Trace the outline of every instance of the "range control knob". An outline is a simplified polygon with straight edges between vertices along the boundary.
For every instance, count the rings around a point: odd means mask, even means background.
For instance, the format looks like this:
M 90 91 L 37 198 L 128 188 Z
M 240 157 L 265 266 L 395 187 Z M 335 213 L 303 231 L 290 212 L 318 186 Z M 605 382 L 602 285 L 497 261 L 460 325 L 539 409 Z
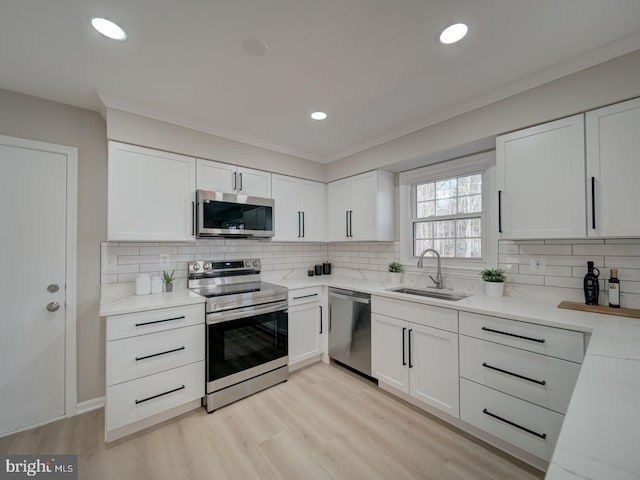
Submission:
M 250 261 L 246 261 L 245 263 L 245 267 L 249 267 L 251 266 L 251 262 Z
M 211 264 L 209 263 L 205 263 L 203 266 L 203 267 L 205 270 L 210 269 L 211 269 Z
M 197 262 L 195 265 L 194 263 L 192 267 L 194 271 L 198 271 L 200 268 L 200 266 Z
M 258 267 L 259 265 L 259 263 L 256 259 L 254 262 L 253 260 L 253 265 L 254 267 Z

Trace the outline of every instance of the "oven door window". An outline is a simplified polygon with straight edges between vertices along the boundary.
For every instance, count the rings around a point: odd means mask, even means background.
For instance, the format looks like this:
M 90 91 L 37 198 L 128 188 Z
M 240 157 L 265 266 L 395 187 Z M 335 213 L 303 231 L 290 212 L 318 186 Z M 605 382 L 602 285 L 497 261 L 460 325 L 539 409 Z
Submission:
M 288 314 L 284 311 L 279 311 L 226 322 L 208 325 L 208 383 L 288 355 Z

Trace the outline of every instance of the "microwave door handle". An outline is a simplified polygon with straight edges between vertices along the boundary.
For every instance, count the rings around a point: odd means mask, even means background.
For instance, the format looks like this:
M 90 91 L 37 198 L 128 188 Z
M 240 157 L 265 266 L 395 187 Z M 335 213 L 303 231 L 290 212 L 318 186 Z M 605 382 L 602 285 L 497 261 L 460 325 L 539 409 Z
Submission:
M 191 235 L 194 236 L 195 236 L 196 224 L 196 203 L 193 201 L 191 202 L 192 206 L 192 230 Z

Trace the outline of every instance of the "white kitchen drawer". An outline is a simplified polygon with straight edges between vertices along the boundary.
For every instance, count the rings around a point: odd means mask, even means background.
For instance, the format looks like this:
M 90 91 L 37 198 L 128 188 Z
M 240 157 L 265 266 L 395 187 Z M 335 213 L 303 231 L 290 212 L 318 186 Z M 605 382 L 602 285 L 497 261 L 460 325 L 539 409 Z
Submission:
M 204 304 L 186 305 L 185 306 L 166 308 L 135 313 L 119 315 L 108 316 L 106 322 L 106 336 L 108 341 L 167 330 L 190 325 L 203 324 L 205 317 L 205 309 Z
M 460 357 L 460 376 L 466 378 L 563 414 L 565 414 L 580 370 L 579 364 L 461 335 L 459 339 Z
M 455 310 L 427 305 L 408 301 L 391 299 L 384 297 L 372 296 L 372 312 L 390 317 L 398 318 L 425 326 L 458 333 L 458 312 Z
M 288 294 L 288 301 L 290 307 L 300 305 L 317 302 L 321 302 L 322 298 L 322 287 L 310 287 L 308 288 L 298 289 L 294 290 L 290 290 Z
M 462 378 L 460 382 L 461 406 L 461 419 L 538 457 L 550 461 L 564 419 L 563 415 L 557 413 L 478 384 Z M 500 419 L 490 416 L 489 414 L 502 418 Z
M 106 376 L 107 386 L 109 386 L 185 365 L 205 360 L 205 325 L 193 325 L 191 326 L 107 342 L 107 355 Z
M 564 359 L 575 362 L 582 363 L 584 355 L 584 335 L 580 332 L 545 326 L 502 318 L 465 312 L 460 312 L 460 334 L 482 339 L 530 351 Z
M 106 430 L 110 431 L 200 398 L 204 396 L 205 376 L 205 368 L 203 361 L 111 386 L 106 388 Z

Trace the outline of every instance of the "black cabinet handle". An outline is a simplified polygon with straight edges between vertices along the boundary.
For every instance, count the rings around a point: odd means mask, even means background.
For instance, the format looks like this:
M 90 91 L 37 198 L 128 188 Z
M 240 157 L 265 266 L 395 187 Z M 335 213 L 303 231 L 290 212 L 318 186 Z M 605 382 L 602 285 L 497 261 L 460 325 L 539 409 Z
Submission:
M 136 405 L 156 398 L 176 392 L 182 390 L 186 388 L 184 384 L 182 386 L 162 393 L 152 396 L 139 400 L 135 400 Z
M 172 353 L 180 351 L 185 350 L 185 346 L 181 346 L 181 347 L 166 351 L 140 357 L 135 357 L 135 361 L 139 361 L 155 357 Z
M 406 367 L 407 363 L 405 359 L 406 357 L 405 338 L 405 333 L 407 329 L 406 327 L 403 327 L 402 332 L 402 365 Z
M 490 412 L 484 407 L 483 413 L 489 416 L 519 429 L 542 439 L 546 439 L 547 437 L 546 433 L 539 433 L 522 426 L 518 424 L 503 418 Z
M 346 236 L 348 239 L 349 235 L 349 211 L 345 211 L 345 228 Z
M 313 297 L 319 295 L 316 293 L 312 294 L 304 295 L 301 296 L 293 297 L 293 300 L 297 300 L 300 299 Z
M 329 305 L 329 309 L 328 324 L 329 332 L 331 331 L 332 327 L 332 310 L 331 305 Z
M 353 238 L 353 229 L 352 222 L 353 212 L 351 209 L 349 212 L 349 237 Z
M 166 322 L 184 319 L 186 317 L 184 316 L 179 316 L 181 317 L 177 317 L 166 319 L 153 321 L 140 323 L 136 323 L 135 325 L 136 327 Z
M 302 238 L 306 237 L 305 236 L 305 212 L 303 211 L 301 212 L 302 216 Z
M 542 386 L 546 385 L 546 381 L 542 380 L 538 380 L 508 371 L 488 364 L 485 361 L 482 365 L 483 367 L 500 372 L 505 374 L 537 384 Z
M 298 211 L 298 238 L 301 238 L 301 213 L 302 212 Z
M 192 231 L 191 235 L 193 236 L 195 235 L 196 221 L 196 205 L 194 201 L 192 201 Z
M 498 192 L 498 232 L 502 234 L 502 192 L 500 189 Z
M 596 229 L 596 208 L 595 187 L 595 178 L 593 175 L 591 178 L 591 191 L 592 213 L 592 229 Z
M 232 190 L 234 190 L 235 192 L 237 185 L 237 174 L 235 171 L 233 174 L 233 185 Z
M 412 347 L 411 336 L 413 329 L 409 329 L 408 334 L 408 356 L 409 368 L 413 368 L 412 357 Z
M 483 326 L 481 330 L 486 331 L 492 333 L 508 336 L 522 339 L 539 343 L 545 343 L 546 341 L 545 339 L 541 339 L 530 337 L 515 334 L 496 330 L 486 327 Z
M 323 334 L 323 308 L 320 304 L 319 306 L 320 312 L 320 327 L 319 334 Z
M 242 191 L 243 187 L 242 176 L 244 174 L 240 173 L 239 174 L 239 189 L 237 190 Z

